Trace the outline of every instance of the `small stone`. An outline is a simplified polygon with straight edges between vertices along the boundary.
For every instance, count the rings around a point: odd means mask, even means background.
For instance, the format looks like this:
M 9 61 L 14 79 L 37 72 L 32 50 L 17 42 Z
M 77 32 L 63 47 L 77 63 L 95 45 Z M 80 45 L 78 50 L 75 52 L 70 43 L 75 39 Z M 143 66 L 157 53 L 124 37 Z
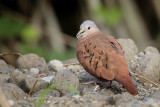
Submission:
M 149 52 L 152 53 L 159 54 L 159 52 L 155 47 L 149 46 L 144 50 L 145 53 Z
M 87 82 L 95 79 L 95 77 L 94 77 L 84 70 L 82 71 L 84 72 L 80 72 L 78 76 L 81 83 Z
M 28 71 L 29 70 L 25 71 L 26 76 L 27 75 L 29 75 L 33 77 L 37 77 L 37 76 L 39 73 L 39 69 L 37 68 L 32 68 Z
M 32 68 L 38 68 L 40 72 L 41 73 L 49 71 L 48 70 L 46 62 L 44 58 L 37 56 L 39 55 L 33 54 L 28 54 L 20 56 L 17 60 L 17 65 L 20 70 L 25 69 L 30 70 Z
M 57 72 L 56 77 L 51 80 L 52 85 L 53 84 L 56 84 L 58 86 L 56 88 L 61 91 L 62 94 L 65 94 L 71 91 L 72 90 L 75 92 L 77 92 L 76 88 L 77 89 L 79 85 L 79 81 L 78 77 L 73 74 L 69 72 Z
M 101 89 L 99 93 L 102 95 L 111 96 L 112 96 L 114 95 L 113 91 L 110 90 L 105 88 L 106 89 Z
M 39 74 L 39 69 L 37 68 L 31 68 L 30 71 L 31 72 L 35 74 L 35 75 Z
M 71 65 L 67 67 L 68 71 L 72 73 L 77 74 L 81 69 L 82 68 L 78 65 Z
M 63 68 L 63 63 L 61 61 L 57 60 L 53 60 L 48 63 L 49 70 L 53 71 L 51 70 L 56 71 L 57 71 Z
M 12 100 L 8 100 L 9 104 L 12 106 L 13 106 L 15 102 Z
M 25 95 L 24 91 L 17 86 L 17 85 L 10 83 L 5 83 L 0 85 L 2 88 L 4 92 L 8 99 L 15 101 L 18 100 L 23 99 Z
M 53 75 L 51 76 L 49 76 L 41 78 L 43 80 L 49 83 L 50 83 L 50 81 L 56 76 Z
M 8 74 L 14 70 L 7 68 L 9 67 L 4 66 L 0 66 L 0 74 Z
M 108 100 L 109 97 L 105 95 L 102 95 L 96 92 L 87 92 L 87 93 L 83 95 L 83 99 L 89 99 L 93 101 L 99 101 Z M 108 103 L 109 103 L 109 102 L 108 101 Z
M 2 67 L 8 67 L 7 63 L 3 60 L 1 58 L 0 61 L 0 67 L 4 66 Z
M 153 84 L 150 84 L 150 87 L 153 87 Z
M 134 97 L 135 96 L 133 96 L 127 92 L 123 92 L 125 93 L 115 95 L 114 97 L 113 95 L 113 99 L 115 103 L 115 106 L 126 107 L 131 107 L 134 103 L 136 100 Z
M 124 52 L 124 56 L 127 61 L 131 61 L 131 60 L 135 54 L 136 55 L 138 53 L 138 49 L 135 43 L 132 39 L 118 39 L 118 41 L 122 47 Z
M 61 93 L 57 90 L 52 90 L 45 96 L 46 100 L 48 97 L 60 97 L 61 95 Z M 40 96 L 44 91 L 46 89 L 43 89 L 39 91 L 34 94 L 33 97 L 36 98 Z
M 155 92 L 151 95 L 148 97 L 155 99 L 160 100 L 160 91 L 157 91 Z
M 4 74 L 0 74 L 0 84 L 9 82 L 10 76 Z
M 30 91 L 33 86 L 33 85 L 36 81 L 37 79 L 29 75 L 25 75 L 21 72 L 17 70 L 17 71 L 10 74 L 10 82 L 15 84 L 19 86 L 21 89 L 27 93 Z M 48 85 L 48 82 L 47 82 L 43 80 L 38 80 L 37 84 L 36 84 L 34 89 L 33 92 L 34 93 L 42 89 Z
M 49 107 L 82 107 L 83 104 L 84 106 L 83 102 L 82 102 L 77 99 L 70 98 L 66 96 L 62 96 L 64 97 L 56 97 L 52 99 L 50 105 L 49 103 Z

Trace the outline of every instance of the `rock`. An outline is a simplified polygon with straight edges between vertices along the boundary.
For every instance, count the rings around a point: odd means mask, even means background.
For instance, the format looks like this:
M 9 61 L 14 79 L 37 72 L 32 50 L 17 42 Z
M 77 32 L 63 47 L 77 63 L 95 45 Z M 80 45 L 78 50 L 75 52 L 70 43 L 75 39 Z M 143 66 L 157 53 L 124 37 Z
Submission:
M 39 69 L 37 68 L 32 68 L 31 67 L 30 72 L 36 75 L 39 74 Z
M 35 103 L 34 105 L 35 101 L 32 97 L 26 97 L 26 99 L 22 99 L 14 102 L 14 105 L 11 107 L 35 107 Z
M 87 92 L 87 93 L 83 95 L 83 99 L 87 100 L 88 99 L 92 100 L 93 101 L 102 101 L 108 99 L 108 96 L 99 94 L 100 93 L 94 92 Z M 109 105 L 109 102 L 108 103 Z
M 4 74 L 0 74 L 0 84 L 9 82 L 10 76 Z
M 113 95 L 113 101 L 115 102 L 115 106 L 126 107 L 131 107 L 136 100 L 134 97 L 135 96 L 133 96 L 127 92 L 123 92 L 125 93 L 115 95 L 114 97 Z
M 155 92 L 151 95 L 148 97 L 158 100 L 160 100 L 160 91 L 157 91 Z
M 130 61 L 133 57 L 135 55 L 138 53 L 138 49 L 135 43 L 132 39 L 118 39 L 118 41 L 122 47 L 124 52 L 124 56 L 127 61 Z
M 139 54 L 134 56 L 133 60 L 132 61 L 131 60 L 129 64 L 132 71 L 145 77 L 153 81 L 158 82 L 159 82 L 160 76 L 160 54 L 150 53 L 151 52 L 143 53 L 145 52 L 140 52 Z M 140 83 L 141 81 L 143 83 L 147 81 L 145 81 L 141 79 L 140 78 Z
M 0 67 L 4 66 L 2 67 L 8 67 L 7 63 L 3 60 L 1 58 L 0 61 Z
M 65 71 L 63 72 L 67 71 L 67 68 L 65 67 L 63 67 L 63 63 L 61 61 L 57 60 L 53 60 L 49 62 L 48 65 L 50 71 Z
M 27 55 L 23 55 L 19 57 L 18 56 L 17 63 L 18 68 L 22 70 L 23 69 L 27 69 L 28 71 L 32 68 L 38 68 L 40 72 L 41 73 L 49 71 L 46 69 L 48 69 L 47 66 L 46 62 L 44 58 L 37 56 L 39 55 L 33 54 L 25 54 Z
M 41 78 L 43 80 L 49 83 L 51 83 L 49 82 L 53 79 L 52 78 L 56 77 L 53 75 L 51 76 L 49 76 Z
M 37 76 L 39 73 L 39 69 L 37 68 L 32 68 L 28 71 L 29 70 L 25 71 L 26 76 L 27 75 L 31 75 L 29 76 L 37 77 Z
M 159 54 L 159 52 L 155 47 L 149 46 L 144 50 L 144 53 L 150 52 L 151 53 Z
M 71 91 L 71 90 L 77 93 L 77 89 L 79 85 L 79 81 L 78 77 L 73 74 L 69 72 L 57 72 L 56 77 L 51 80 L 51 83 L 55 85 L 56 83 L 57 87 L 56 88 L 61 91 L 62 94 L 65 94 Z
M 158 101 L 156 101 L 151 98 L 145 98 L 143 101 L 143 103 L 139 104 L 138 107 L 159 107 L 160 103 L 159 101 L 159 105 L 157 102 Z
M 83 107 L 81 106 L 85 104 L 81 104 L 84 102 L 81 102 L 77 99 L 73 99 L 65 96 L 63 97 L 56 97 L 52 99 L 50 105 L 49 103 L 49 107 Z
M 114 94 L 114 92 L 112 90 L 104 88 L 105 89 L 101 89 L 99 93 L 102 95 L 109 96 L 113 96 Z
M 13 106 L 15 103 L 16 102 L 12 100 L 8 100 L 8 104 L 9 102 L 10 106 Z
M 60 97 L 61 95 L 61 93 L 57 90 L 51 90 L 46 96 L 45 94 L 45 98 L 52 97 Z M 39 97 L 43 92 L 44 94 L 44 90 L 46 89 L 43 89 L 39 91 L 34 94 L 33 97 L 35 98 Z
M 9 74 L 9 73 L 14 71 L 8 68 L 9 67 L 1 66 L 0 69 L 0 74 Z
M 82 72 L 81 70 L 78 76 L 81 83 L 82 83 L 94 80 L 96 78 L 94 77 L 84 70 Z
M 84 95 L 83 96 L 81 99 L 83 99 L 86 104 L 84 104 L 92 107 L 105 107 L 103 106 L 107 105 L 111 103 L 110 100 L 111 102 L 111 97 L 105 96 L 107 95 L 102 95 L 96 92 L 91 92 L 87 93 Z
M 2 88 L 8 99 L 16 101 L 17 100 L 24 99 L 25 95 L 24 91 L 17 86 L 17 85 L 10 83 L 5 83 L 0 85 Z
M 5 61 L 1 59 L 0 60 L 0 74 L 8 74 L 8 73 L 13 71 L 13 69 L 9 68 L 9 67 Z
M 72 73 L 76 74 L 81 70 L 81 66 L 77 65 L 71 65 L 67 67 L 68 71 Z
M 33 86 L 33 85 L 37 79 L 29 75 L 25 75 L 19 71 L 17 69 L 17 71 L 10 74 L 10 82 L 15 84 L 19 86 L 21 89 L 27 93 L 30 91 Z M 36 84 L 34 89 L 33 92 L 34 93 L 42 89 L 48 85 L 48 82 L 45 81 L 40 79 L 41 80 L 38 80 L 37 84 Z

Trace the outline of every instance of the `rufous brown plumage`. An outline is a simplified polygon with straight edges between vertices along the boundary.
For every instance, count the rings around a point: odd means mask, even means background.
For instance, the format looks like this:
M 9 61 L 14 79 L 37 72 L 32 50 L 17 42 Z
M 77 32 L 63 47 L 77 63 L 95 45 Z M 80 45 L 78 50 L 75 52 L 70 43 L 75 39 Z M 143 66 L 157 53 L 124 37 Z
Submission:
M 138 93 L 137 89 L 135 88 L 134 84 L 129 75 L 128 65 L 123 55 L 123 51 L 121 46 L 118 42 L 117 39 L 112 36 L 108 35 L 105 34 L 100 31 L 94 23 L 94 22 L 88 20 L 88 21 L 83 22 L 80 27 L 80 30 L 77 35 L 78 41 L 77 47 L 76 49 L 77 57 L 80 63 L 84 68 L 85 70 L 98 79 L 102 81 L 115 80 L 122 84 L 129 93 L 133 95 L 137 95 Z

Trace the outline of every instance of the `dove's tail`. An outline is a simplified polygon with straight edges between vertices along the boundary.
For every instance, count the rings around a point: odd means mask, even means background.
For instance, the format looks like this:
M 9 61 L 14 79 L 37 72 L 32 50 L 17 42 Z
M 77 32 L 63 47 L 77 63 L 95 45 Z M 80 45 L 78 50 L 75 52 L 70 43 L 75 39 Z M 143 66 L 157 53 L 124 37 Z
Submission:
M 120 75 L 116 75 L 116 78 L 115 76 L 116 81 L 117 81 L 122 84 L 127 91 L 131 94 L 135 96 L 136 94 L 137 96 L 138 92 L 135 86 L 134 85 L 134 84 L 129 75 L 126 77 L 124 77 Z

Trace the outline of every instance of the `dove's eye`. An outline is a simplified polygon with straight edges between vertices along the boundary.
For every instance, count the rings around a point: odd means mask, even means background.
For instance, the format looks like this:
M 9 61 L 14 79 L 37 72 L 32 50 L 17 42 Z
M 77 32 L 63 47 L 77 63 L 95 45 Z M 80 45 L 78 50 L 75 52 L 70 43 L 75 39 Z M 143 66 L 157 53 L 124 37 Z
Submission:
M 90 27 L 90 25 L 88 28 L 89 31 Z

